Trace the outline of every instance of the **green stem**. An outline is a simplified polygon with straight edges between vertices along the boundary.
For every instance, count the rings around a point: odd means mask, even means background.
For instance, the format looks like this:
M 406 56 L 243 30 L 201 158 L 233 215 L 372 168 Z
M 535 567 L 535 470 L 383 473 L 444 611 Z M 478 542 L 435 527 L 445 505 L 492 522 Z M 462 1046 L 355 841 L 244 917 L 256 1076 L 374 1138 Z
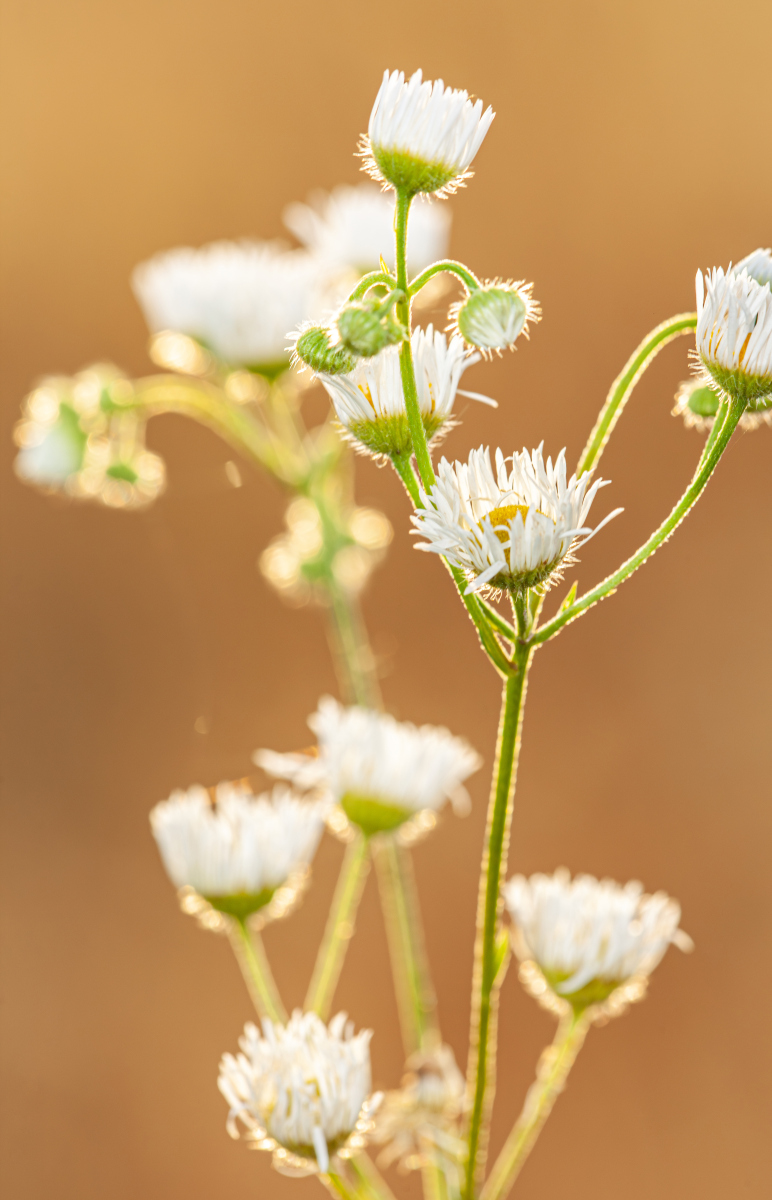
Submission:
M 729 406 L 727 401 L 723 400 L 719 406 L 711 429 L 702 452 L 698 465 L 698 471 L 711 452 L 725 422 Z
M 445 272 L 454 274 L 461 279 L 469 291 L 479 290 L 481 284 L 474 274 L 461 263 L 454 260 L 441 260 L 429 266 L 416 277 L 409 286 L 408 291 L 411 298 L 417 294 L 429 281 L 432 277 L 441 272 Z
M 436 1011 L 436 999 L 430 978 L 420 916 L 417 891 L 409 852 L 398 844 L 393 836 L 375 839 L 372 846 L 386 927 L 404 1046 L 406 1055 L 437 1046 L 440 1040 Z
M 237 918 L 227 921 L 232 944 L 251 996 L 259 1014 L 278 1024 L 286 1023 L 287 1015 L 274 980 L 260 934 L 249 930 L 246 920 Z
M 640 344 L 612 385 L 577 467 L 577 477 L 596 466 L 608 440 L 637 382 L 659 352 L 674 339 L 689 332 L 696 327 L 697 319 L 696 314 L 680 314 L 655 328 Z
M 515 657 L 518 672 L 507 679 L 504 686 L 495 765 L 488 811 L 486 841 L 481 870 L 475 949 L 472 1019 L 471 1023 L 468 1077 L 473 1096 L 469 1128 L 469 1145 L 465 1194 L 468 1200 L 473 1200 L 477 1175 L 483 1170 L 487 1148 L 487 1128 L 495 1079 L 495 1053 L 498 993 L 496 978 L 496 941 L 501 909 L 500 886 L 507 864 L 517 765 L 520 750 L 527 677 L 531 654 L 530 646 L 518 642 Z
M 561 1021 L 553 1043 L 542 1055 L 537 1068 L 536 1079 L 528 1092 L 522 1112 L 512 1129 L 487 1181 L 482 1190 L 480 1200 L 505 1200 L 565 1084 L 566 1079 L 583 1044 L 590 1025 L 586 1014 L 579 1015 L 573 1012 Z
M 378 1169 L 366 1152 L 362 1151 L 348 1160 L 352 1173 L 356 1176 L 360 1194 L 370 1200 L 395 1200 L 393 1193 Z
M 546 623 L 531 639 L 531 644 L 535 645 L 546 641 L 595 604 L 610 594 L 649 558 L 670 536 L 692 508 L 708 481 L 723 453 L 744 410 L 743 406 L 735 402 L 730 405 L 724 422 L 715 439 L 709 452 L 701 461 L 689 487 L 666 519 L 641 548 L 616 571 L 605 580 Z
M 400 349 L 400 369 L 406 413 L 412 441 L 412 445 L 422 483 L 427 491 L 435 483 L 435 478 L 420 410 L 412 355 L 410 298 L 408 294 L 407 265 L 407 226 L 411 195 L 402 190 L 397 190 L 395 225 L 397 276 L 397 287 L 405 293 L 405 298 L 397 306 L 397 316 L 408 334 Z
M 333 1196 L 339 1197 L 343 1200 L 359 1200 L 357 1192 L 349 1186 L 341 1176 L 334 1172 L 330 1172 L 320 1175 L 321 1180 Z
M 390 273 L 382 271 L 377 271 L 364 275 L 348 298 L 349 302 L 361 299 L 372 287 L 382 285 L 393 289 L 395 282 L 394 278 Z
M 335 581 L 329 580 L 327 589 L 330 600 L 334 656 L 344 696 L 348 702 L 367 708 L 379 708 L 381 704 L 380 690 L 376 673 L 373 655 L 367 637 L 358 601 L 350 592 L 343 590 Z
M 416 509 L 423 508 L 419 492 L 419 485 L 412 467 L 411 459 L 412 454 L 408 452 L 403 454 L 391 456 L 393 465 L 404 485 L 413 504 Z
M 323 940 L 318 953 L 314 971 L 305 1002 L 305 1011 L 315 1011 L 323 1020 L 327 1019 L 349 942 L 353 934 L 356 913 L 369 868 L 368 841 L 362 834 L 357 833 L 346 849 Z

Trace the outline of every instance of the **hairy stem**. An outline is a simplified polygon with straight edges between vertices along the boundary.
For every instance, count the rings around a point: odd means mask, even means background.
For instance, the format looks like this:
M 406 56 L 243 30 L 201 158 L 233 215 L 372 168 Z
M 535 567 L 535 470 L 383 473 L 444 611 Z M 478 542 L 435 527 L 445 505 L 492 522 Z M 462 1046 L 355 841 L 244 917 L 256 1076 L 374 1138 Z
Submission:
M 334 657 L 343 695 L 347 702 L 356 704 L 366 708 L 381 708 L 381 698 L 374 660 L 357 598 L 332 581 L 328 585 L 328 593 L 330 600 L 330 624 Z
M 305 1010 L 315 1012 L 325 1021 L 328 1017 L 348 945 L 353 934 L 356 914 L 369 868 L 368 840 L 358 832 L 346 849 L 323 940 L 318 953 L 314 971 L 305 1002 Z
M 406 413 L 419 474 L 424 486 L 428 490 L 435 480 L 425 432 L 421 416 L 412 353 L 410 299 L 408 293 L 407 266 L 407 226 L 411 195 L 398 189 L 395 219 L 397 286 L 405 294 L 405 298 L 397 306 L 397 316 L 408 334 L 400 349 L 400 368 Z
M 275 1023 L 284 1024 L 287 1019 L 287 1014 L 281 999 L 271 971 L 260 934 L 250 930 L 245 919 L 232 918 L 228 920 L 228 929 L 232 945 L 246 982 L 249 991 L 259 1015 L 268 1018 Z
M 409 294 L 412 299 L 433 277 L 442 272 L 455 274 L 465 285 L 469 291 L 479 290 L 481 283 L 472 272 L 461 263 L 454 260 L 441 260 L 429 266 L 417 276 L 409 285 Z
M 498 990 L 496 975 L 496 942 L 501 910 L 500 887 L 507 865 L 517 765 L 520 747 L 527 678 L 531 654 L 530 646 L 518 643 L 515 656 L 517 670 L 504 684 L 496 757 L 488 813 L 485 844 L 481 869 L 475 949 L 468 1083 L 472 1094 L 472 1107 L 469 1126 L 469 1145 L 465 1193 L 468 1200 L 473 1200 L 477 1176 L 484 1168 L 487 1145 L 487 1128 L 495 1081 L 495 1057 Z
M 655 328 L 640 344 L 612 385 L 577 467 L 577 477 L 596 466 L 612 432 L 633 390 L 641 376 L 661 350 L 674 339 L 688 333 L 696 327 L 697 319 L 696 314 L 680 314 Z
M 513 1127 L 489 1177 L 482 1190 L 480 1200 L 505 1200 L 565 1084 L 566 1079 L 581 1048 L 589 1028 L 587 1016 L 572 1012 L 562 1020 L 552 1045 L 543 1052 L 537 1068 L 536 1079 L 528 1092 L 521 1114 Z

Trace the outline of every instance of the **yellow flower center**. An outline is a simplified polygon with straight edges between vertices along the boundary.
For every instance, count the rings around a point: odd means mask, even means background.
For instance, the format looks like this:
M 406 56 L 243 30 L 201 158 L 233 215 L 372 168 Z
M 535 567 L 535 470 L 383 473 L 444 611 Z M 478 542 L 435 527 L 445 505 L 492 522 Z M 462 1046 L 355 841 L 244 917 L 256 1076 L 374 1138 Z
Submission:
M 509 540 L 509 524 L 519 512 L 524 522 L 529 510 L 529 505 L 511 504 L 493 508 L 487 515 L 497 537 L 503 544 Z

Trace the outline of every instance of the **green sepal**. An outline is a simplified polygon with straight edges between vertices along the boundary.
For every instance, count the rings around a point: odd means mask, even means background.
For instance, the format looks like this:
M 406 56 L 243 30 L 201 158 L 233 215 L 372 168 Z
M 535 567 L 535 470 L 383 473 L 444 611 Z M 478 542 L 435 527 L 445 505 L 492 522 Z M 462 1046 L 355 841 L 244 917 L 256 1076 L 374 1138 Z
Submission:
M 708 385 L 696 388 L 688 396 L 687 407 L 692 413 L 701 417 L 715 417 L 721 404 L 721 398 L 713 388 Z
M 431 194 L 441 190 L 454 179 L 458 172 L 456 168 L 440 162 L 428 162 L 401 151 L 389 150 L 373 146 L 372 151 L 373 158 L 382 176 L 397 189 L 413 196 L 420 192 Z
M 722 393 L 731 399 L 744 405 L 751 411 L 764 411 L 772 407 L 772 376 L 768 375 L 763 376 L 751 375 L 740 369 L 730 369 L 702 358 L 703 363 L 715 381 Z
M 128 462 L 116 462 L 107 467 L 105 473 L 107 477 L 118 480 L 124 481 L 130 484 L 136 484 L 139 477 L 135 469 Z
M 231 916 L 241 921 L 246 920 L 249 916 L 263 908 L 270 902 L 276 890 L 275 888 L 265 888 L 256 893 L 241 892 L 228 895 L 204 895 L 204 899 L 216 910 Z
M 371 798 L 348 793 L 341 800 L 341 807 L 351 823 L 359 827 L 367 838 L 380 833 L 387 833 L 393 831 L 414 815 L 414 811 L 388 802 L 382 802 Z
M 568 1002 L 578 1015 L 589 1007 L 604 1003 L 611 995 L 625 981 L 619 980 L 593 979 L 575 992 L 569 993 L 562 992 L 559 986 L 572 976 L 567 972 L 548 971 L 541 968 L 546 980 L 552 990 L 562 999 Z
M 401 413 L 395 416 L 379 417 L 371 421 L 352 422 L 348 427 L 349 433 L 373 454 L 391 457 L 408 455 L 413 452 L 412 440 L 406 413 Z M 420 414 L 428 442 L 436 434 L 443 424 L 443 420 L 435 415 Z

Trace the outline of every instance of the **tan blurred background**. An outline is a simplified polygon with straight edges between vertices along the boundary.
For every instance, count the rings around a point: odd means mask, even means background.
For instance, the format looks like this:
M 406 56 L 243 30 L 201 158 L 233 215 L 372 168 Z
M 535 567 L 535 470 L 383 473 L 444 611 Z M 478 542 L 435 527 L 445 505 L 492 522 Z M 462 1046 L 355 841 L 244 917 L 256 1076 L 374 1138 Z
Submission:
M 317 612 L 285 610 L 256 571 L 257 554 L 282 525 L 278 489 L 253 474 L 239 491 L 225 481 L 226 448 L 205 431 L 172 417 L 154 422 L 149 441 L 168 461 L 169 492 L 145 515 L 58 503 L 25 488 L 12 477 L 11 425 L 34 377 L 110 358 L 135 374 L 147 370 L 144 326 L 126 283 L 133 264 L 161 248 L 222 237 L 279 235 L 282 206 L 312 189 L 359 179 L 353 152 L 385 67 L 417 68 L 481 95 L 499 114 L 476 162 L 477 177 L 453 203 L 452 251 L 482 274 L 534 279 L 545 320 L 514 356 L 471 372 L 468 385 L 499 397 L 498 413 L 472 405 L 447 446 L 459 455 L 481 442 L 568 449 L 574 462 L 608 385 L 642 335 L 664 317 L 692 307 L 695 268 L 729 262 L 772 240 L 770 109 L 757 54 L 772 38 L 772 10 L 767 2 L 502 3 L 272 4 L 242 0 L 4 0 L 2 86 L 4 579 L 3 1108 L 0 1168 L 8 1200 L 119 1200 L 308 1195 L 319 1186 L 271 1175 L 267 1158 L 229 1140 L 215 1078 L 220 1053 L 233 1047 L 251 1008 L 227 945 L 180 914 L 149 833 L 147 811 L 175 786 L 242 776 L 257 744 L 287 750 L 309 742 L 304 718 L 335 684 Z M 770 772 L 771 430 L 737 437 L 698 510 L 644 571 L 536 658 L 529 698 L 511 867 L 529 872 L 561 865 L 663 888 L 680 898 L 696 955 L 668 954 L 644 1005 L 592 1037 L 518 1188 L 523 1200 L 545 1195 L 719 1198 L 762 1194 L 772 1166 L 769 1131 L 772 914 Z M 390 709 L 401 718 L 449 725 L 486 755 L 466 821 L 449 817 L 415 855 L 445 1035 L 464 1062 L 476 880 L 499 691 L 439 563 L 413 553 L 404 498 L 390 473 L 357 461 L 357 498 L 387 511 L 397 535 L 365 604 Z M 687 340 L 664 352 L 641 386 L 602 464 L 613 483 L 600 504 L 626 511 L 583 552 L 577 578 L 586 588 L 633 550 L 669 509 L 692 471 L 702 440 L 669 417 L 674 390 L 686 372 Z M 372 1026 L 375 1083 L 396 1085 L 401 1051 L 372 879 L 338 995 L 358 1025 Z M 503 992 L 497 1145 L 517 1110 L 552 1024 L 520 990 L 513 970 Z M 328 838 L 319 855 L 314 889 L 301 911 L 266 937 L 288 1003 L 301 1002 L 341 854 Z

